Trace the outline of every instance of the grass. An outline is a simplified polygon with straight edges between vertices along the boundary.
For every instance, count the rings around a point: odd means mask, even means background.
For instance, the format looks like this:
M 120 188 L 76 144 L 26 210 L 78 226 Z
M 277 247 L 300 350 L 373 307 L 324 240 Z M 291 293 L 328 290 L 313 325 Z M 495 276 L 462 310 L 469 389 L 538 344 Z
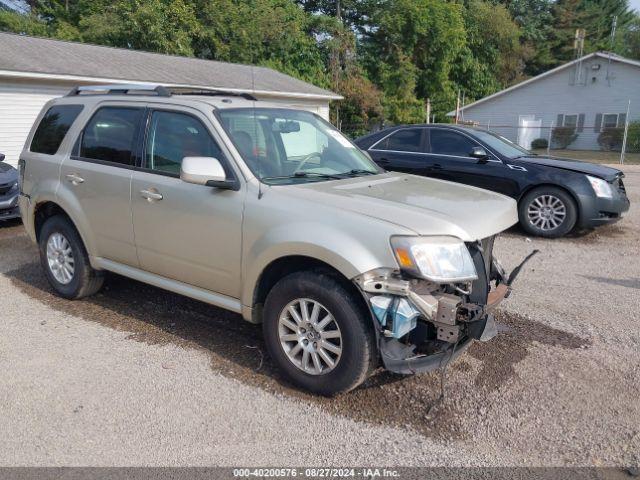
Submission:
M 549 151 L 552 156 L 568 158 L 586 161 L 592 163 L 620 164 L 620 152 L 593 151 L 579 150 L 552 150 Z M 630 165 L 640 165 L 640 153 L 627 153 L 625 156 L 625 164 Z M 533 151 L 540 155 L 547 155 L 547 149 L 539 149 Z

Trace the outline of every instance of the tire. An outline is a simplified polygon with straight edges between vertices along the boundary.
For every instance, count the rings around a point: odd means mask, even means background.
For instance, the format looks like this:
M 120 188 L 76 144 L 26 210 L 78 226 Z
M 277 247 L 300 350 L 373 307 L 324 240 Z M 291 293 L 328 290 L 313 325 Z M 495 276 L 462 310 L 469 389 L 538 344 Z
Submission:
M 59 296 L 69 299 L 79 299 L 96 293 L 102 286 L 104 279 L 103 272 L 95 270 L 90 265 L 87 252 L 81 239 L 76 229 L 67 217 L 60 215 L 55 215 L 46 220 L 40 232 L 39 239 L 39 246 L 41 265 L 50 284 Z M 67 260 L 70 256 L 72 260 L 65 263 L 67 267 L 72 265 L 72 272 L 66 267 L 61 275 L 60 262 L 61 255 Z M 53 254 L 48 255 L 48 247 L 50 241 Z
M 289 380 L 297 386 L 310 392 L 326 396 L 332 396 L 352 390 L 364 381 L 376 367 L 378 357 L 372 325 L 367 313 L 355 297 L 335 277 L 322 273 L 308 271 L 293 273 L 280 280 L 272 289 L 267 297 L 264 310 L 263 329 L 267 349 L 271 357 Z M 314 305 L 319 305 L 314 327 L 306 331 L 300 327 L 304 322 L 297 323 L 287 307 L 291 306 L 302 318 L 302 300 L 307 305 L 308 319 L 313 322 Z M 302 364 L 306 348 L 312 349 L 307 358 L 310 367 L 303 371 Z M 282 333 L 297 337 L 299 339 L 282 343 Z M 298 348 L 297 358 L 291 360 L 285 346 L 291 355 Z M 288 327 L 281 322 L 281 317 L 291 321 Z M 334 319 L 324 326 L 328 318 L 326 313 L 330 313 Z M 313 351 L 322 369 L 318 370 Z M 324 359 L 334 360 L 333 368 Z M 312 348 L 315 337 L 318 348 Z M 334 347 L 329 351 L 328 343 Z M 341 350 L 338 356 L 336 346 Z M 307 345 L 302 344 L 306 339 Z
M 577 220 L 578 211 L 574 199 L 565 190 L 555 187 L 550 186 L 536 188 L 526 194 L 521 200 L 519 206 L 519 218 L 522 228 L 531 235 L 549 238 L 556 238 L 564 236 L 574 228 Z

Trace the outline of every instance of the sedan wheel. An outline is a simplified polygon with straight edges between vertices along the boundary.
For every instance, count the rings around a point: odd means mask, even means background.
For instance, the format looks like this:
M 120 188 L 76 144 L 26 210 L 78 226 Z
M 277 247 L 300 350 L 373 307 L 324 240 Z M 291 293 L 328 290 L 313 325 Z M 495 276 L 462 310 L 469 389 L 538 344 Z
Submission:
M 520 223 L 525 231 L 532 235 L 551 238 L 560 237 L 570 232 L 576 224 L 578 212 L 575 202 L 570 194 L 561 188 L 549 186 L 543 186 L 532 190 L 522 198 L 519 204 L 519 213 Z
M 302 297 L 287 304 L 280 314 L 278 331 L 281 346 L 290 362 L 304 372 L 313 375 L 320 375 L 328 373 L 335 368 L 340 360 L 342 349 L 342 337 L 340 329 L 333 316 L 322 304 L 314 300 Z
M 550 231 L 559 227 L 563 222 L 566 217 L 566 208 L 564 204 L 558 197 L 551 195 L 540 195 L 533 200 L 529 205 L 528 212 L 528 217 L 531 224 L 539 228 L 543 231 Z

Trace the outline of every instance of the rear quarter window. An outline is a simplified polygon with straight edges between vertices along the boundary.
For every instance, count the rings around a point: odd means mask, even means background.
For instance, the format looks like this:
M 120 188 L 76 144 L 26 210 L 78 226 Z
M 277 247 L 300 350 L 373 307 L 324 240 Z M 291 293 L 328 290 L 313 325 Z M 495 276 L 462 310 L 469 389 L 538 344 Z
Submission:
M 50 108 L 43 117 L 36 130 L 33 137 L 30 148 L 31 152 L 53 155 L 57 152 L 67 132 L 82 110 L 83 105 L 58 105 Z

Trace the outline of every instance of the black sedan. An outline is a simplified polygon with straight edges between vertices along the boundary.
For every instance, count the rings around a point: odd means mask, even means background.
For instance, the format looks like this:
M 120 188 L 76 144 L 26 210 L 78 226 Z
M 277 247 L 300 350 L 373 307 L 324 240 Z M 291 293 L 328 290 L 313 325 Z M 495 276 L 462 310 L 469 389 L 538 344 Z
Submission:
M 563 236 L 575 228 L 588 228 L 617 221 L 630 208 L 623 181 L 624 174 L 616 169 L 580 161 L 539 156 L 492 132 L 482 129 L 456 125 L 431 124 L 397 126 L 361 137 L 354 142 L 361 148 L 368 152 L 376 163 L 386 169 L 468 184 L 507 195 L 518 201 L 520 224 L 529 234 L 552 238 Z
M 18 171 L 12 166 L 3 162 L 5 156 L 0 153 L 0 221 L 19 217 L 20 215 L 18 205 Z

